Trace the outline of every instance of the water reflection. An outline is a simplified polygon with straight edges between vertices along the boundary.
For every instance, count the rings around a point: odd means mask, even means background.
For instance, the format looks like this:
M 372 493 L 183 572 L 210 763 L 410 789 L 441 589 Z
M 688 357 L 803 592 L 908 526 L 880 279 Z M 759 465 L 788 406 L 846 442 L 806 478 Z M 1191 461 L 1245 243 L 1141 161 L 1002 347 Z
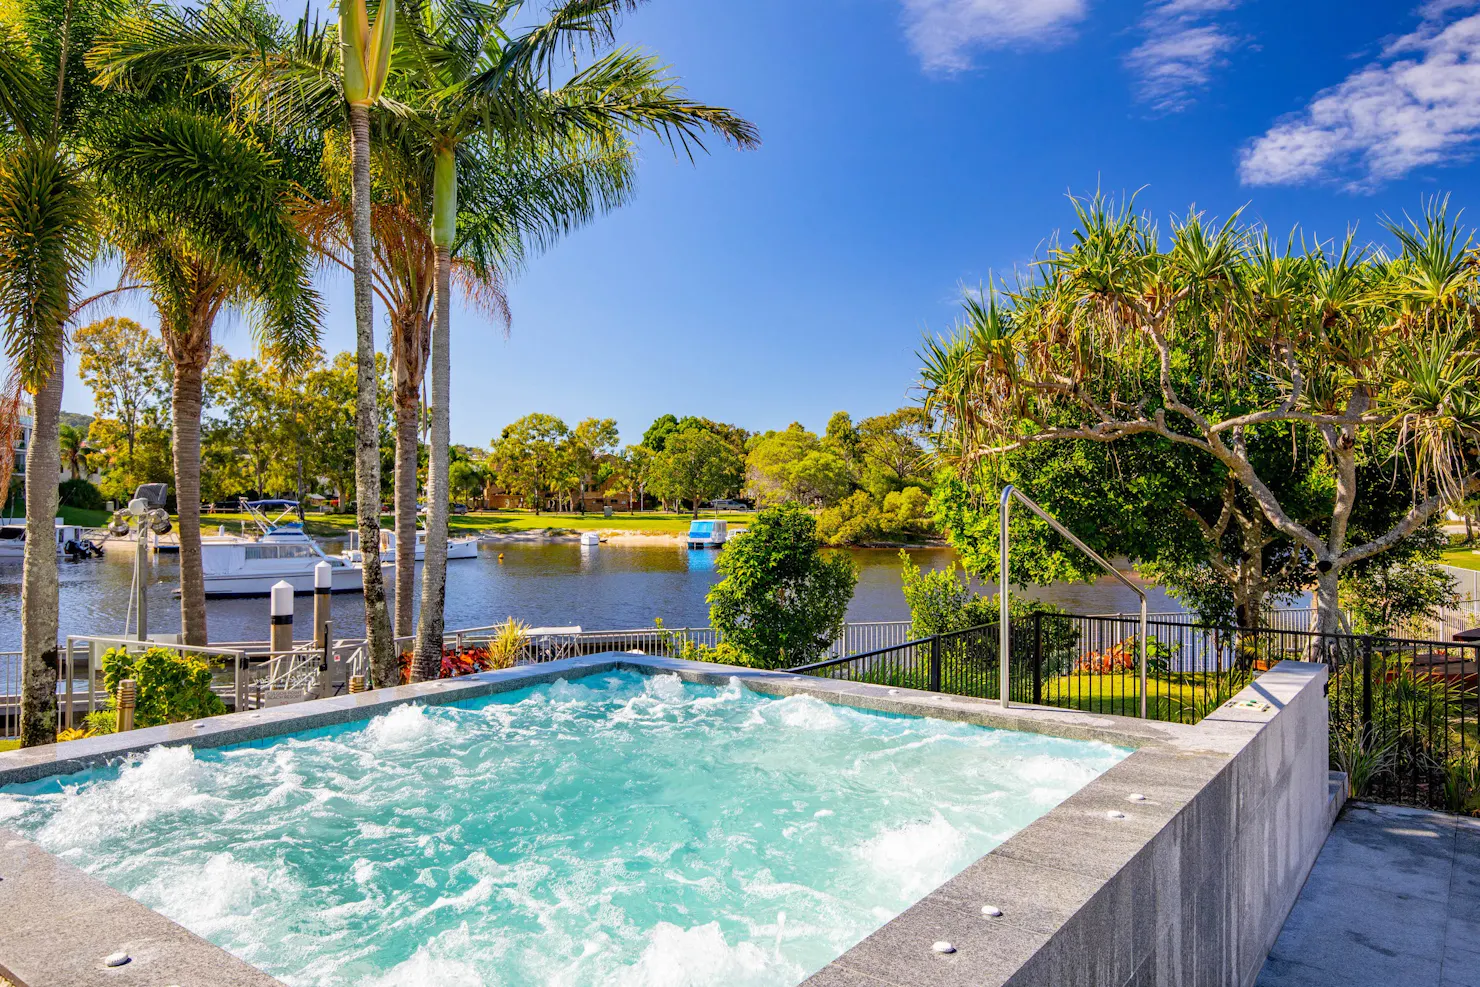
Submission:
M 706 593 L 720 577 L 715 568 L 717 550 L 688 550 L 682 546 L 606 545 L 594 549 L 563 543 L 531 546 L 483 546 L 477 558 L 449 562 L 446 607 L 448 628 L 488 625 L 513 616 L 533 626 L 579 625 L 592 629 L 643 627 L 660 618 L 670 627 L 708 625 Z M 123 629 L 133 568 L 131 552 L 111 552 L 104 560 L 60 565 L 60 630 L 62 634 L 115 634 Z M 848 614 L 852 620 L 908 619 L 908 612 L 901 594 L 897 551 L 860 550 L 849 552 L 859 566 L 859 583 Z M 208 622 L 212 641 L 266 639 L 269 628 L 267 598 L 208 600 Z M 1075 612 L 1131 611 L 1138 605 L 1136 595 L 1111 579 L 1091 585 L 1059 585 L 1028 590 L 1027 595 L 1055 602 Z M 155 558 L 150 570 L 150 631 L 171 634 L 179 629 L 178 602 L 171 592 L 178 584 L 178 563 L 172 555 Z M 20 562 L 0 562 L 0 651 L 17 649 L 20 638 Z M 358 635 L 363 621 L 363 603 L 359 596 L 337 595 L 333 604 L 336 634 Z M 941 569 L 955 557 L 949 549 L 933 548 L 910 552 L 917 565 Z M 1156 587 L 1149 587 L 1152 610 L 1180 609 Z M 298 613 L 305 620 L 311 605 L 307 596 L 297 598 Z

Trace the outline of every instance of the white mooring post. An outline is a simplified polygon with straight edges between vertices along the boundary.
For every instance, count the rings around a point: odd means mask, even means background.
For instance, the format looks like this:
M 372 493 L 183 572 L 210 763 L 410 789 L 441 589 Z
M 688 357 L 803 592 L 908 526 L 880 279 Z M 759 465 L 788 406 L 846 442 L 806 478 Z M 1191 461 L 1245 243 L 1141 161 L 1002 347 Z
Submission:
M 285 580 L 281 580 L 271 587 L 270 596 L 271 626 L 270 637 L 270 650 L 276 655 L 293 651 L 293 628 L 294 590 L 291 584 Z
M 313 614 L 315 646 L 321 651 L 317 698 L 324 698 L 332 695 L 330 655 L 331 638 L 331 604 L 333 573 L 332 566 L 326 561 L 322 561 L 315 566 Z
M 314 591 L 313 602 L 314 638 L 315 645 L 321 649 L 326 647 L 329 624 L 331 617 L 331 604 L 333 573 L 333 568 L 328 561 L 321 561 L 314 568 Z

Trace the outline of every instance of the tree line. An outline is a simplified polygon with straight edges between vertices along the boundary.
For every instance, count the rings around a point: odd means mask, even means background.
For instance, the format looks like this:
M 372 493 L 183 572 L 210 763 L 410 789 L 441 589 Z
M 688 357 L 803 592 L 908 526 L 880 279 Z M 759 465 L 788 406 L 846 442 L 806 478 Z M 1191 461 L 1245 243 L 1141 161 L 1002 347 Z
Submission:
M 451 294 L 506 322 L 505 280 L 567 232 L 632 199 L 637 162 L 635 141 L 645 136 L 690 157 L 716 139 L 743 148 L 758 143 L 754 126 L 728 109 L 692 99 L 657 55 L 615 42 L 617 28 L 632 0 L 560 0 L 536 13 L 515 0 L 343 0 L 336 21 L 285 21 L 259 0 L 211 0 L 199 6 L 132 5 L 106 0 L 17 0 L 0 16 L 0 306 L 6 350 L 18 387 L 34 399 L 33 450 L 27 466 L 27 549 L 23 572 L 22 742 L 30 746 L 55 737 L 56 560 L 52 551 L 64 356 L 101 297 L 83 295 L 86 276 L 103 257 L 121 260 L 122 282 L 101 296 L 131 293 L 152 302 L 169 375 L 169 397 L 126 396 L 116 416 L 132 469 L 168 415 L 171 466 L 179 509 L 182 636 L 187 645 L 208 642 L 198 522 L 211 440 L 206 419 L 215 331 L 224 311 L 238 311 L 252 330 L 258 370 L 238 365 L 226 386 L 244 394 L 252 378 L 353 371 L 353 482 L 365 565 L 366 643 L 374 685 L 395 684 L 398 671 L 379 560 L 382 400 L 375 309 L 386 315 L 398 542 L 414 539 L 419 395 L 426 389 L 429 511 L 414 678 L 435 677 L 441 665 L 450 457 Z M 352 273 L 356 338 L 352 359 L 325 364 L 318 348 L 323 306 L 312 275 L 325 267 Z M 410 634 L 413 570 L 406 551 L 396 573 L 397 625 Z
M 615 420 L 590 418 L 571 427 L 556 416 L 539 413 L 524 416 L 501 430 L 487 448 L 460 449 L 466 457 L 456 489 L 472 497 L 477 491 L 511 493 L 535 511 L 584 509 L 588 491 L 619 491 L 638 509 L 653 505 L 697 514 L 701 506 L 718 499 L 740 499 L 759 508 L 792 503 L 819 510 L 819 534 L 831 544 L 856 544 L 882 540 L 918 538 L 933 531 L 927 509 L 934 480 L 927 418 L 920 407 L 908 407 L 855 422 L 846 411 L 833 414 L 821 436 L 794 422 L 785 429 L 759 432 L 702 417 L 663 415 L 649 425 L 638 442 L 622 445 Z

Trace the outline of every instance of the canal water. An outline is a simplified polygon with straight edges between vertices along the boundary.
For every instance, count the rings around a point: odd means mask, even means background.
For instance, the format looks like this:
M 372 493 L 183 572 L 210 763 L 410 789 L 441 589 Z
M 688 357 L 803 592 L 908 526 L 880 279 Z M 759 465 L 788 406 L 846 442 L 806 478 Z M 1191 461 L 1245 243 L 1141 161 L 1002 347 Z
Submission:
M 477 558 L 449 561 L 445 625 L 450 629 L 495 624 L 512 616 L 533 627 L 578 625 L 587 630 L 649 628 L 658 617 L 669 627 L 709 625 L 705 594 L 720 577 L 714 568 L 719 552 L 672 547 L 605 545 L 592 549 L 565 542 L 540 545 L 482 545 Z M 60 564 L 60 634 L 114 635 L 123 631 L 128 609 L 133 566 L 131 552 L 109 552 L 104 559 Z M 850 552 L 859 567 L 859 580 L 848 619 L 862 621 L 909 619 L 901 589 L 898 553 L 892 550 L 857 550 Z M 266 640 L 270 614 L 266 597 L 208 600 L 208 624 L 211 641 Z M 1027 595 L 1054 602 L 1075 613 L 1135 611 L 1138 597 L 1112 579 L 1092 584 L 1064 584 L 1028 590 Z M 163 554 L 153 559 L 149 576 L 149 632 L 172 633 L 179 629 L 177 556 Z M 19 649 L 21 564 L 0 561 L 0 650 Z M 363 601 L 357 594 L 338 594 L 333 601 L 336 637 L 362 634 Z M 927 568 L 944 568 L 955 556 L 948 548 L 913 550 L 914 561 Z M 1147 585 L 1152 611 L 1181 609 L 1157 587 Z M 311 610 L 310 598 L 297 597 L 298 611 L 305 623 Z

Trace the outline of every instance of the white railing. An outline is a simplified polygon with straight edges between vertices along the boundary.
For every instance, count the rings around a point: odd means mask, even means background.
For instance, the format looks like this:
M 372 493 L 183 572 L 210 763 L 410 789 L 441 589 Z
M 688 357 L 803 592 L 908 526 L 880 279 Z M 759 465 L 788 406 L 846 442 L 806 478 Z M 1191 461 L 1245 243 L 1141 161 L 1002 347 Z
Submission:
M 291 650 L 274 652 L 267 641 L 223 642 L 207 647 L 107 636 L 69 635 L 59 650 L 56 669 L 59 729 L 82 728 L 85 716 L 107 708 L 109 697 L 102 681 L 102 655 L 110 649 L 161 648 L 206 659 L 218 678 L 212 688 L 235 710 L 253 709 L 316 698 L 326 688 L 332 694 L 345 691 L 350 677 L 369 674 L 364 638 L 332 638 L 328 650 L 310 641 L 294 641 Z M 583 654 L 629 652 L 657 655 L 678 655 L 687 644 L 714 648 L 721 636 L 711 627 L 660 627 L 591 631 L 573 626 L 525 629 L 520 664 L 540 663 Z M 829 658 L 901 645 L 909 639 L 910 621 L 848 622 L 827 651 Z M 20 652 L 0 652 L 0 739 L 18 736 L 22 677 Z M 487 646 L 506 631 L 507 623 L 447 631 L 443 647 L 459 650 Z M 394 642 L 398 654 L 413 647 L 414 637 L 397 637 Z M 322 679 L 325 662 L 330 666 L 327 684 Z
M 1460 598 L 1460 609 L 1480 613 L 1480 569 L 1474 569 L 1443 565 L 1444 570 L 1455 580 L 1455 589 Z

